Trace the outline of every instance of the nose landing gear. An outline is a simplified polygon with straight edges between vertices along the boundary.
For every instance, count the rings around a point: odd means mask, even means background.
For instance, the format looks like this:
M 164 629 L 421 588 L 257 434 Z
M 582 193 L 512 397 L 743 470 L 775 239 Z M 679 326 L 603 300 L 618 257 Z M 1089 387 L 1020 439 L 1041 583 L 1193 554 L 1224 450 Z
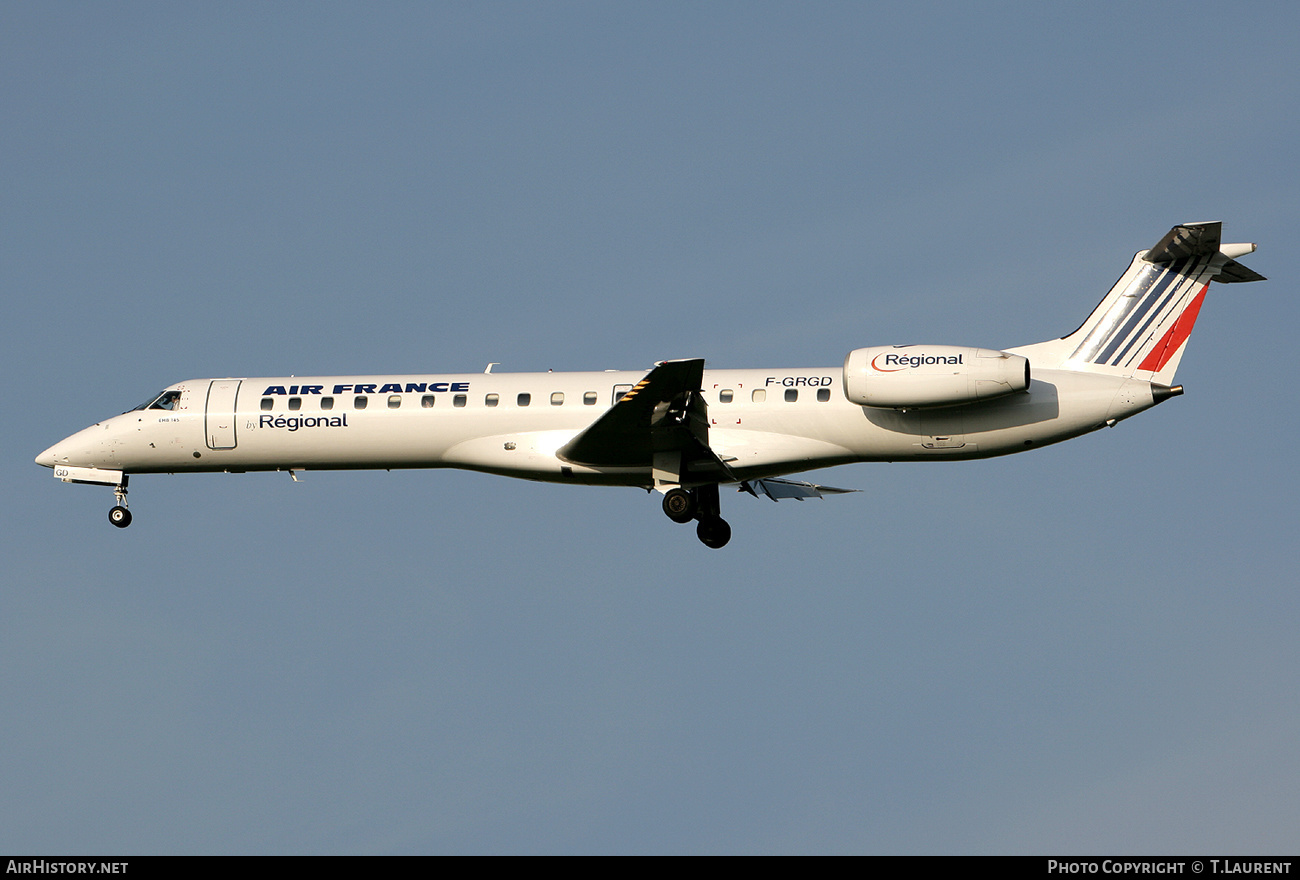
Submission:
M 119 528 L 126 528 L 132 522 L 132 516 L 126 505 L 127 485 L 128 477 L 123 474 L 121 482 L 114 487 L 114 493 L 117 504 L 109 510 L 108 518 L 111 524 Z
M 684 524 L 698 519 L 697 536 L 701 542 L 711 549 L 718 549 L 726 545 L 731 537 L 731 527 L 720 515 L 719 493 L 717 484 L 707 484 L 694 489 L 674 488 L 665 493 L 662 505 L 666 515 L 675 522 Z

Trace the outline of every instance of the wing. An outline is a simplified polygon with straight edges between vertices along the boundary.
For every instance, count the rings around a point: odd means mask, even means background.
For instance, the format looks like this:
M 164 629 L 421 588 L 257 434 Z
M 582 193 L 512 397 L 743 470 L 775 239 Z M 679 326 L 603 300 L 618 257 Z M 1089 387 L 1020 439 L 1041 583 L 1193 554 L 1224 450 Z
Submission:
M 707 407 L 701 395 L 704 359 L 662 361 L 596 421 L 556 452 L 562 460 L 593 467 L 653 467 L 657 453 L 681 453 L 681 476 L 696 481 L 717 481 L 731 479 L 728 467 L 709 449 Z
M 806 482 L 770 478 L 742 482 L 738 490 L 747 492 L 754 496 L 765 495 L 775 501 L 791 498 L 798 500 L 815 497 L 819 498 L 831 494 L 843 494 L 861 491 L 854 489 L 846 489 L 823 486 Z

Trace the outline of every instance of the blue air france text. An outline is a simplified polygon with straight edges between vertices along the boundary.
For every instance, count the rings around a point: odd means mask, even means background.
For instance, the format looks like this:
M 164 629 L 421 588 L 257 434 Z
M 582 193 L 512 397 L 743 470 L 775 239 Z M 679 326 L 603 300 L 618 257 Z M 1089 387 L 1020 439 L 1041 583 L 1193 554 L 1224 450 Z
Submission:
M 469 391 L 469 382 L 433 382 L 429 383 L 366 383 L 334 384 L 331 394 L 343 394 L 347 393 L 364 394 L 463 392 Z M 288 386 L 275 385 L 267 387 L 261 396 L 278 395 L 317 395 L 325 393 L 323 385 L 292 385 Z

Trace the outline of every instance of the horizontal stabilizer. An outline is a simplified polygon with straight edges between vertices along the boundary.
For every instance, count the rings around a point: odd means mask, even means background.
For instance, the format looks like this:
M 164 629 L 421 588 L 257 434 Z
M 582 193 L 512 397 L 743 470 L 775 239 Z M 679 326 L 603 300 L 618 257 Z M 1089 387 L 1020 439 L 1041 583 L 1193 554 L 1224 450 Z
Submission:
M 1243 256 L 1256 250 L 1254 244 L 1221 244 L 1221 221 L 1182 224 L 1173 228 L 1142 258 L 1147 262 L 1159 265 L 1166 265 L 1178 260 L 1193 258 L 1211 258 L 1221 252 L 1229 258 L 1209 279 L 1222 283 L 1236 283 L 1267 280 L 1265 277 L 1237 262 L 1232 257 Z
M 1182 224 L 1174 227 L 1143 257 L 1148 262 L 1160 264 L 1193 257 L 1210 257 L 1219 252 L 1222 223 L 1218 221 Z
M 1260 281 L 1268 280 L 1264 276 L 1233 260 L 1229 260 L 1221 268 L 1217 274 L 1211 280 L 1222 283 L 1234 283 Z
M 819 498 L 827 495 L 853 493 L 861 490 L 838 488 L 818 485 L 807 482 L 770 478 L 742 482 L 739 487 L 739 491 L 745 491 L 756 497 L 764 495 L 775 501 L 791 498 L 802 500 L 806 498 Z

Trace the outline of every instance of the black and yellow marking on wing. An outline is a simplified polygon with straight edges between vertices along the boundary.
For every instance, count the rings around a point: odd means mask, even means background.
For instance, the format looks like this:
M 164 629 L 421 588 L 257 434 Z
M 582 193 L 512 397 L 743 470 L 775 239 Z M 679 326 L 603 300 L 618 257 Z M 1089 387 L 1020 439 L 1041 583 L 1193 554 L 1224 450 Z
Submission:
M 620 398 L 619 402 L 629 400 L 634 397 L 650 383 L 648 378 L 644 379 L 623 395 Z
M 591 425 L 558 450 L 557 454 L 565 461 L 597 467 L 649 467 L 656 453 L 675 448 L 706 459 L 713 457 L 707 446 L 707 432 L 702 400 L 697 397 L 701 389 L 704 363 L 703 358 L 661 362 L 623 395 Z

